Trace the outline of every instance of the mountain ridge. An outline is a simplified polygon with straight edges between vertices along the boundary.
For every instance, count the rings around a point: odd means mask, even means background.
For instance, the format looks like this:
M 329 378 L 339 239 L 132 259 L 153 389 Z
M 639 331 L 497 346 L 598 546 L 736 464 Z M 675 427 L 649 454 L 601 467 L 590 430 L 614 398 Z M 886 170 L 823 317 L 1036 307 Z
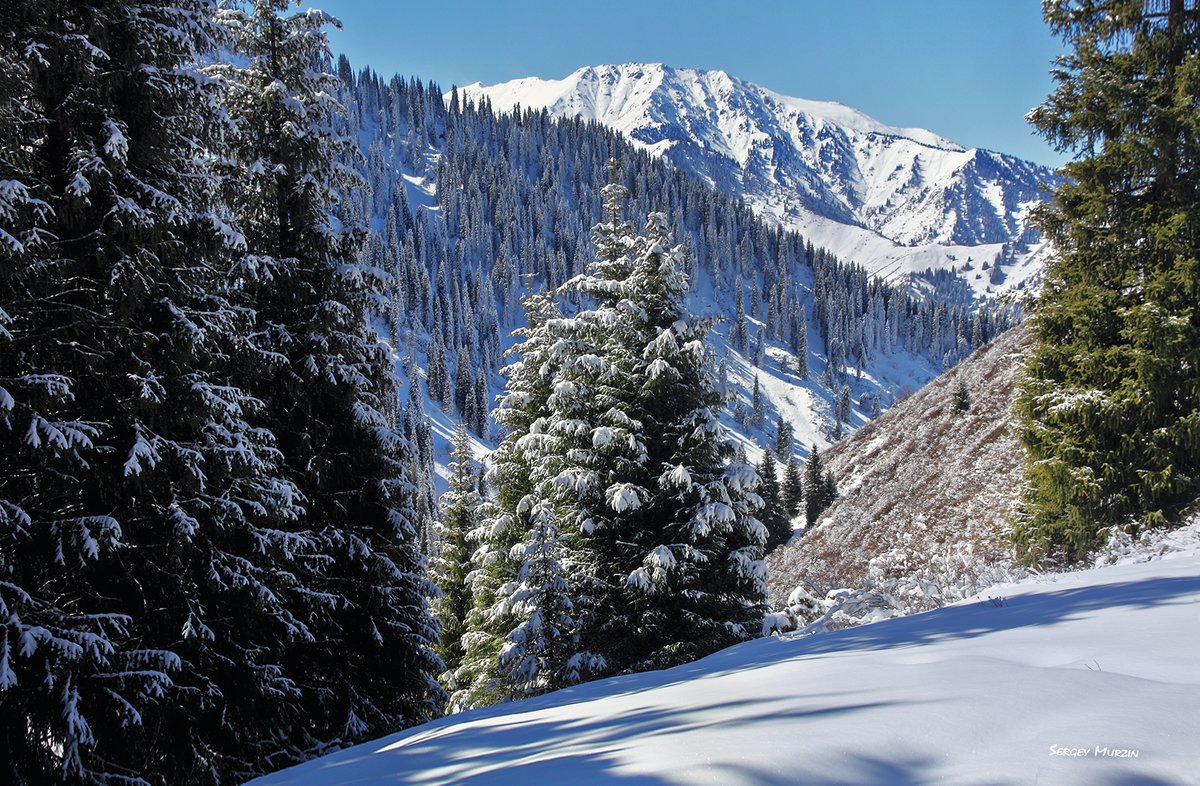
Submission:
M 846 105 L 790 97 L 719 71 L 669 67 L 660 63 L 586 66 L 558 81 L 529 77 L 489 86 L 476 83 L 459 89 L 467 99 L 486 98 L 496 112 L 508 112 L 517 107 L 544 108 L 554 116 L 592 119 L 623 134 L 637 145 L 724 191 L 741 197 L 757 212 L 875 273 L 889 277 L 940 269 L 952 270 L 982 298 L 1036 282 L 1045 251 L 1043 242 L 1028 222 L 1028 209 L 1042 201 L 1041 185 L 1057 180 L 1049 168 L 999 152 L 963 146 L 925 129 L 890 126 Z

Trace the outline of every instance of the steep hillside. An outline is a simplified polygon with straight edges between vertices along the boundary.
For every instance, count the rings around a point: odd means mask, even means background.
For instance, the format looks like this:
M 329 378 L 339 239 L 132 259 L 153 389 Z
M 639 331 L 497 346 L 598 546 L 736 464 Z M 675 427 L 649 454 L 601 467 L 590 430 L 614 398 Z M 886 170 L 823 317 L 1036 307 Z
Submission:
M 727 193 L 741 195 L 756 211 L 883 275 L 898 275 L 931 268 L 953 270 L 980 295 L 1023 286 L 1040 273 L 1042 246 L 1026 220 L 1028 208 L 1042 200 L 1041 184 L 1056 180 L 1050 169 L 997 152 L 965 148 L 928 130 L 890 127 L 844 105 L 788 97 L 722 72 L 675 68 L 659 64 L 630 64 L 583 67 L 561 80 L 521 79 L 493 86 L 469 85 L 462 92 L 487 98 L 498 112 L 518 107 L 546 107 L 554 116 L 595 120 L 621 132 L 637 144 Z
M 883 579 L 919 575 L 971 590 L 993 579 L 991 570 L 1009 565 L 1009 556 L 1002 537 L 1006 515 L 1014 503 L 1022 478 L 1022 455 L 1013 430 L 1012 406 L 1029 340 L 1027 330 L 1020 325 L 975 352 L 968 359 L 830 449 L 825 457 L 837 480 L 840 496 L 810 532 L 802 533 L 768 557 L 772 601 L 782 603 L 796 586 L 803 585 L 820 597 L 833 588 L 858 587 Z M 961 382 L 971 396 L 968 412 L 954 413 L 954 392 Z M 953 586 L 929 588 L 942 594 L 955 591 Z

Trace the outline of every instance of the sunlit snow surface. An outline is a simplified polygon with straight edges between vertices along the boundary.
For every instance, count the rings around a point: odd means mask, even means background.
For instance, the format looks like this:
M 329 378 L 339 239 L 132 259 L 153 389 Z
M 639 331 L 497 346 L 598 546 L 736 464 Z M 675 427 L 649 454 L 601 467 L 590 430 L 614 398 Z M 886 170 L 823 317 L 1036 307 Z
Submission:
M 346 784 L 763 784 L 1124 784 L 1189 784 L 1200 778 L 1200 553 L 1194 538 L 1182 551 L 1151 562 L 1122 564 L 991 589 L 983 597 L 920 615 L 830 633 L 756 640 L 672 670 L 603 681 L 523 702 L 462 714 L 337 753 L 254 782 L 260 786 Z M 1136 758 L 1117 758 L 1115 752 L 1137 751 Z

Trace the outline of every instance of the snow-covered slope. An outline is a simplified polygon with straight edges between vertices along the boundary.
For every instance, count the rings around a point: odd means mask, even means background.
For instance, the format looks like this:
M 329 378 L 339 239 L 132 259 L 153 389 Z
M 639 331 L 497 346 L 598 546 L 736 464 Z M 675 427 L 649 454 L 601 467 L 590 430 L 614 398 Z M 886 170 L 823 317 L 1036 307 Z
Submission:
M 1185 551 L 1154 562 L 1107 567 L 989 590 L 988 595 L 927 613 L 831 633 L 755 640 L 672 670 L 607 680 L 535 699 L 458 715 L 346 750 L 254 782 L 260 786 L 305 786 L 387 784 L 684 784 L 922 784 L 1189 784 L 1200 770 L 1200 661 L 1194 656 L 1200 641 L 1200 551 L 1193 536 Z
M 889 127 L 847 106 L 788 97 L 721 72 L 632 63 L 581 68 L 562 80 L 520 79 L 494 86 L 468 85 L 461 92 L 475 99 L 486 96 L 497 112 L 520 107 L 547 108 L 553 115 L 594 120 L 616 129 L 645 148 L 731 194 L 741 195 L 755 210 L 807 235 L 813 242 L 884 275 L 954 268 L 980 295 L 1023 286 L 1039 274 L 1044 249 L 1027 223 L 1027 210 L 1042 198 L 1040 184 L 1055 179 L 1050 169 L 997 152 L 965 148 L 927 130 Z

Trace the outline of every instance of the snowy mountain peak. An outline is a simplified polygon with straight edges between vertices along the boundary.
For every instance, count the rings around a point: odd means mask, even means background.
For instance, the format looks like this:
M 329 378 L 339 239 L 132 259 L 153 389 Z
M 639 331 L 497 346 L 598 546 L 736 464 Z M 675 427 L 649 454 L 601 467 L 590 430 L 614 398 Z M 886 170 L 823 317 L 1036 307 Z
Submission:
M 814 129 L 833 127 L 850 131 L 859 135 L 906 139 L 936 149 L 963 153 L 964 148 L 927 130 L 891 127 L 840 103 L 814 101 L 782 95 L 733 76 L 724 71 L 673 67 L 660 63 L 627 63 L 581 67 L 561 80 L 545 80 L 534 77 L 519 79 L 491 87 L 476 83 L 463 89 L 467 92 L 486 94 L 497 111 L 509 111 L 516 105 L 543 107 L 560 116 L 582 115 L 622 131 L 648 147 L 691 139 L 710 139 L 715 131 L 726 150 L 741 152 L 743 162 L 750 148 L 745 141 L 770 130 L 769 116 L 783 117 Z M 667 128 L 670 121 L 677 121 L 673 130 L 705 133 L 653 140 L 653 128 L 644 128 L 648 119 L 659 131 Z M 705 128 L 702 120 L 733 120 Z
M 887 276 L 933 268 L 953 268 L 979 293 L 1020 286 L 1037 271 L 1038 238 L 1026 224 L 1027 209 L 1042 199 L 1040 184 L 1055 178 L 1050 169 L 997 152 L 966 148 L 928 130 L 890 126 L 842 104 L 789 97 L 718 70 L 676 68 L 659 63 L 586 66 L 559 80 L 526 78 L 491 86 L 476 84 L 463 89 L 468 96 L 486 96 L 497 112 L 511 111 L 516 106 L 545 108 L 557 116 L 594 120 L 621 132 L 640 146 L 722 190 L 742 196 L 752 208 L 843 256 Z M 990 272 L 997 263 L 1006 270 Z

